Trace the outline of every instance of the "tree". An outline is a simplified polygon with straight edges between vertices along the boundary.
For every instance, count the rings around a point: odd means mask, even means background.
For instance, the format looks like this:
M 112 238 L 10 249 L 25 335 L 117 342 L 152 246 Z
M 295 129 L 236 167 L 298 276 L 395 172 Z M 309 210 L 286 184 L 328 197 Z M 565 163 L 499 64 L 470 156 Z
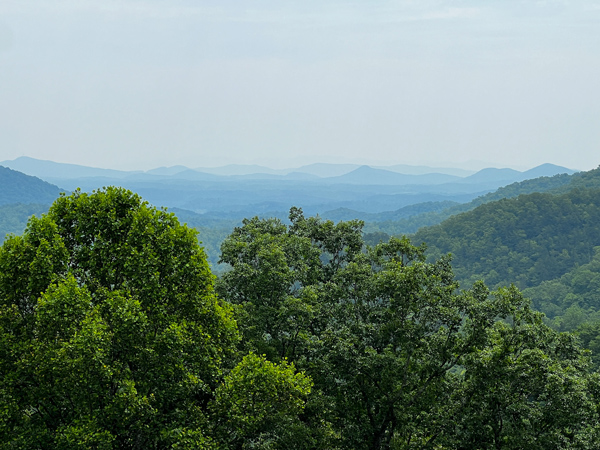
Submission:
M 79 191 L 57 199 L 46 216 L 31 219 L 22 237 L 11 236 L 0 249 L 0 448 L 49 449 L 93 448 L 98 449 L 228 448 L 228 442 L 221 442 L 217 418 L 211 411 L 222 411 L 224 399 L 229 406 L 235 402 L 224 394 L 237 392 L 227 381 L 249 367 L 258 371 L 255 377 L 267 387 L 274 380 L 273 390 L 284 383 L 289 392 L 299 392 L 288 409 L 284 398 L 281 416 L 301 410 L 303 396 L 311 386 L 301 374 L 294 375 L 292 366 L 267 366 L 249 356 L 236 367 L 238 331 L 229 306 L 218 299 L 213 291 L 213 278 L 194 231 L 180 225 L 174 215 L 151 207 L 136 195 L 123 189 L 107 188 L 88 195 Z M 258 405 L 252 413 L 264 414 Z M 272 408 L 267 400 L 260 405 Z M 249 437 L 252 430 L 242 429 Z
M 591 448 L 596 445 L 598 437 L 598 413 L 597 409 L 598 375 L 588 373 L 589 361 L 585 353 L 578 345 L 574 336 L 566 333 L 558 333 L 543 324 L 543 314 L 531 310 L 528 302 L 514 286 L 494 293 L 498 314 L 507 320 L 497 321 L 485 329 L 485 345 L 477 351 L 471 352 L 463 358 L 461 383 L 451 396 L 450 404 L 454 409 L 453 436 L 449 436 L 450 446 L 471 449 L 490 448 L 505 449 Z
M 213 406 L 216 434 L 220 441 L 232 448 L 264 448 L 301 449 L 309 442 L 303 425 L 298 419 L 298 415 L 304 410 L 306 396 L 311 392 L 312 381 L 302 373 L 296 373 L 294 366 L 285 360 L 275 364 L 250 352 L 226 377 L 222 385 L 217 388 Z
M 236 306 L 239 324 L 247 340 L 246 345 L 264 351 L 274 363 L 286 356 L 311 377 L 315 385 L 304 414 L 306 423 L 327 423 L 333 433 L 329 446 L 357 449 L 420 448 L 477 448 L 477 442 L 502 448 L 515 448 L 521 433 L 546 443 L 574 449 L 578 444 L 593 442 L 592 425 L 597 417 L 594 380 L 587 375 L 585 354 L 572 342 L 548 328 L 515 289 L 491 292 L 479 282 L 470 290 L 460 291 L 453 275 L 449 256 L 427 263 L 424 246 L 415 247 L 405 238 L 393 238 L 374 247 L 365 246 L 361 235 L 362 223 L 357 221 L 337 223 L 304 217 L 300 209 L 292 208 L 289 227 L 274 219 L 247 219 L 222 245 L 222 261 L 232 266 L 218 284 L 218 291 Z M 503 386 L 497 400 L 507 412 L 518 398 L 522 407 L 518 420 L 498 415 L 484 398 L 496 384 Z M 499 416 L 503 423 L 513 421 L 494 438 L 473 437 L 480 427 L 489 427 Z M 531 373 L 514 384 L 511 380 L 531 362 Z M 502 357 L 487 365 L 485 355 L 495 354 L 502 347 Z M 543 403 L 549 398 L 559 406 L 553 419 L 552 407 Z M 575 385 L 579 386 L 572 394 L 576 407 L 569 407 L 569 391 Z M 532 432 L 527 424 L 537 424 L 545 430 Z M 513 397 L 512 388 L 518 388 L 518 397 Z

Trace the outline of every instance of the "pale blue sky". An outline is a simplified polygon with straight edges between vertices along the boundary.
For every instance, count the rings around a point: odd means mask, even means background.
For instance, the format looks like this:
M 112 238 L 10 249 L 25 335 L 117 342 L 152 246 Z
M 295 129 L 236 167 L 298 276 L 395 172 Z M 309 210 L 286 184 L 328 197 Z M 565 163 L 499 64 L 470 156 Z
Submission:
M 146 169 L 163 165 L 199 166 L 256 162 L 278 167 L 317 162 L 401 163 L 473 167 L 488 165 L 528 168 L 546 162 L 587 170 L 600 165 L 600 0 L 562 1 L 353 1 L 309 0 L 300 1 L 58 0 L 1 0 L 0 5 L 0 161 L 23 155 L 65 162 L 124 169 Z

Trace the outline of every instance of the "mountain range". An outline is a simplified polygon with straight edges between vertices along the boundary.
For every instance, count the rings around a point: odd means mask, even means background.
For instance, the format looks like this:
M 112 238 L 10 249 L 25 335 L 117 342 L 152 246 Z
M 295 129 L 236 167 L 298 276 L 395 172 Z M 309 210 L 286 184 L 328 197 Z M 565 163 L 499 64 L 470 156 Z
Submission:
M 304 178 L 325 179 L 334 183 L 387 184 L 438 184 L 460 180 L 469 183 L 478 183 L 492 179 L 499 181 L 518 181 L 539 176 L 548 176 L 558 173 L 574 173 L 574 170 L 551 164 L 544 164 L 532 169 L 522 172 L 512 169 L 502 169 L 488 168 L 475 172 L 457 168 L 445 168 L 403 165 L 375 166 L 348 164 L 333 164 L 317 163 L 288 169 L 273 169 L 265 166 L 233 164 L 219 167 L 204 167 L 192 168 L 181 165 L 168 167 L 161 167 L 145 171 L 138 170 L 128 171 L 100 168 L 43 160 L 27 157 L 20 157 L 13 160 L 1 161 L 0 165 L 44 179 L 67 180 L 86 178 L 98 178 L 121 179 L 125 178 L 148 179 L 155 177 L 170 177 L 178 179 L 190 179 L 192 173 L 244 179 L 273 179 Z
M 11 161 L 2 161 L 0 165 L 34 176 L 68 191 L 79 188 L 87 192 L 108 185 L 122 186 L 140 194 L 152 204 L 179 208 L 205 214 L 233 215 L 240 219 L 249 215 L 270 213 L 277 215 L 285 214 L 291 206 L 302 206 L 308 214 L 320 214 L 341 208 L 373 214 L 399 210 L 408 206 L 428 202 L 451 202 L 464 203 L 507 184 L 542 175 L 571 174 L 574 170 L 549 164 L 545 164 L 524 172 L 508 169 L 490 168 L 474 173 L 457 169 L 399 165 L 385 168 L 347 164 L 315 164 L 294 168 L 278 170 L 256 165 L 233 165 L 216 168 L 190 168 L 183 166 L 164 167 L 145 171 L 123 171 L 44 161 L 26 157 L 22 157 Z M 400 169 L 411 173 L 399 173 Z

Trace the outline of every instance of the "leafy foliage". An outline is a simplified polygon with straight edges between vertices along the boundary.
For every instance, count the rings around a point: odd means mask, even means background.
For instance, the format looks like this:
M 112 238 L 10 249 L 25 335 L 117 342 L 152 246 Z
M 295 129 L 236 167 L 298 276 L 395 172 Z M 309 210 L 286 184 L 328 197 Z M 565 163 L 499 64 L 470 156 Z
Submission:
M 296 373 L 293 364 L 288 364 L 284 359 L 278 365 L 250 352 L 226 377 L 222 385 L 217 388 L 213 409 L 217 431 L 221 441 L 233 448 L 301 448 L 303 443 L 297 429 L 303 427 L 297 418 L 304 408 L 306 396 L 311 392 L 312 381 L 302 373 Z
M 136 195 L 122 189 L 110 188 L 89 195 L 79 192 L 58 198 L 45 217 L 31 219 L 23 236 L 9 236 L 0 251 L 0 448 L 100 448 L 104 449 L 229 448 L 220 440 L 209 409 L 220 408 L 229 391 L 221 387 L 225 369 L 235 365 L 238 332 L 229 307 L 217 299 L 213 292 L 213 278 L 194 231 L 182 226 L 173 215 L 150 207 Z M 289 366 L 265 366 L 264 390 L 280 388 L 281 383 L 305 396 L 310 384 Z M 282 415 L 301 410 L 301 400 L 282 398 Z M 264 416 L 273 403 L 266 401 L 254 408 L 253 414 Z M 247 369 L 250 359 L 244 359 L 224 382 Z M 249 435 L 249 430 L 239 429 L 234 432 Z
M 380 233 L 364 237 L 362 221 L 334 222 L 304 215 L 301 209 L 291 208 L 289 224 L 277 219 L 247 219 L 223 242 L 220 262 L 231 267 L 216 283 L 193 230 L 181 225 L 173 214 L 152 208 L 128 190 L 109 188 L 89 194 L 61 195 L 44 217 L 31 218 L 22 237 L 9 236 L 0 251 L 0 448 L 189 449 L 448 449 L 595 448 L 600 437 L 600 380 L 574 336 L 552 330 L 515 286 L 490 291 L 476 276 L 502 282 L 512 276 L 522 284 L 543 282 L 544 293 L 531 296 L 556 310 L 555 327 L 578 327 L 579 340 L 590 349 L 598 347 L 598 322 L 564 321 L 570 311 L 594 312 L 597 261 L 590 243 L 597 239 L 598 191 L 577 189 L 561 195 L 534 194 L 483 206 L 416 236 L 433 242 L 432 256 L 426 258 L 426 247 Z M 446 248 L 456 252 L 459 277 L 473 286 L 460 291 Z M 526 251 L 536 262 L 523 260 Z M 545 249 L 555 261 L 547 263 Z
M 491 293 L 479 282 L 470 290 L 458 293 L 448 257 L 426 263 L 423 247 L 413 247 L 407 239 L 391 239 L 372 248 L 363 246 L 360 222 L 337 223 L 304 217 L 300 209 L 292 208 L 289 227 L 275 219 L 263 220 L 256 218 L 246 221 L 224 242 L 222 260 L 233 267 L 218 283 L 219 292 L 235 305 L 245 347 L 262 352 L 274 363 L 286 357 L 313 378 L 314 387 L 305 410 L 305 423 L 321 428 L 319 445 L 328 448 L 378 449 L 391 448 L 516 448 L 529 442 L 534 448 L 573 447 L 592 443 L 597 415 L 594 397 L 596 379 L 587 375 L 585 355 L 573 341 L 545 326 L 539 313 L 534 313 L 515 287 Z M 518 375 L 531 363 L 529 376 Z
M 580 320 L 587 321 L 600 319 L 600 299 L 598 295 L 600 287 L 600 247 L 595 247 L 594 256 L 589 263 L 577 266 L 560 277 L 552 280 L 545 281 L 537 286 L 524 290 L 524 294 L 532 299 L 535 307 L 546 314 L 553 322 L 554 327 L 566 331 L 571 331 L 581 324 Z

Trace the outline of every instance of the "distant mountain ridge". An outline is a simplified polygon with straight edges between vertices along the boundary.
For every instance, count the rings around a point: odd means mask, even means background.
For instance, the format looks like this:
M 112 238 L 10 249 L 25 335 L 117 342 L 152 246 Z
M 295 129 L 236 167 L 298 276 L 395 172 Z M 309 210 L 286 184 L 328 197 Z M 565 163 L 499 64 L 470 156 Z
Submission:
M 295 168 L 275 169 L 259 165 L 230 164 L 225 166 L 209 168 L 205 167 L 191 168 L 182 165 L 156 168 L 146 171 L 127 171 L 92 167 L 37 159 L 23 156 L 13 160 L 0 162 L 4 166 L 23 173 L 44 179 L 61 180 L 69 180 L 94 177 L 120 179 L 134 178 L 139 180 L 147 178 L 164 177 L 186 179 L 211 179 L 201 174 L 227 178 L 236 177 L 251 179 L 321 179 L 331 182 L 365 184 L 401 185 L 418 184 L 436 184 L 456 182 L 475 183 L 479 182 L 502 181 L 513 182 L 540 176 L 550 176 L 560 173 L 574 174 L 574 170 L 551 164 L 544 164 L 523 172 L 512 169 L 487 168 L 475 173 L 457 168 L 437 168 L 425 166 L 393 165 L 387 167 L 369 165 L 316 163 Z
M 461 179 L 460 177 L 445 174 L 431 173 L 417 175 L 407 174 L 403 174 L 396 172 L 383 169 L 378 169 L 367 165 L 364 165 L 346 174 L 340 176 L 325 178 L 329 182 L 360 184 L 387 185 L 438 184 L 454 182 Z
M 395 221 L 415 216 L 419 214 L 435 212 L 439 212 L 460 204 L 460 203 L 452 201 L 429 201 L 406 206 L 394 211 L 387 211 L 379 213 L 366 213 L 346 208 L 339 208 L 335 210 L 327 211 L 319 215 L 326 219 L 336 221 L 346 221 L 354 219 L 359 219 L 368 222 L 376 222 Z
M 567 192 L 576 187 L 600 187 L 594 184 L 598 182 L 596 177 L 590 176 L 590 172 L 578 172 L 571 175 L 565 173 L 552 176 L 544 176 L 513 183 L 501 187 L 496 190 L 477 197 L 469 201 L 449 206 L 448 208 L 423 212 L 408 217 L 391 220 L 374 220 L 366 226 L 369 231 L 380 231 L 390 234 L 407 234 L 414 233 L 421 228 L 436 225 L 453 216 L 470 211 L 481 205 L 499 200 L 517 197 L 525 194 L 549 192 L 557 194 Z M 374 222 L 387 222 L 377 224 Z
M 571 175 L 578 172 L 564 167 L 546 163 L 522 172 L 513 169 L 507 168 L 502 169 L 492 168 L 483 169 L 467 177 L 463 178 L 462 182 L 488 182 L 492 181 L 509 182 L 520 182 L 528 179 L 532 179 L 544 176 L 548 177 L 564 173 Z
M 340 209 L 345 212 L 339 217 L 345 217 L 352 212 L 368 221 L 391 222 L 408 219 L 417 224 L 414 214 L 420 215 L 439 216 L 460 206 L 455 203 L 465 203 L 518 180 L 540 173 L 573 173 L 569 169 L 548 164 L 523 172 L 510 169 L 488 169 L 466 176 L 429 172 L 425 166 L 415 166 L 414 173 L 403 174 L 396 171 L 409 166 L 390 166 L 390 170 L 369 166 L 357 166 L 350 164 L 313 164 L 294 169 L 271 170 L 271 173 L 252 173 L 258 171 L 266 172 L 263 166 L 233 165 L 220 168 L 221 174 L 205 172 L 183 166 L 162 167 L 146 171 L 118 171 L 44 161 L 23 157 L 4 164 L 20 167 L 65 190 L 81 189 L 87 192 L 110 185 L 120 186 L 136 192 L 154 205 L 185 209 L 201 214 L 226 215 L 239 218 L 268 213 L 285 217 L 291 206 L 301 206 L 307 215 L 322 214 Z M 441 210 L 440 202 L 455 206 Z M 400 210 L 411 205 L 417 205 L 410 209 Z M 433 208 L 429 202 L 439 202 Z M 327 174 L 338 174 L 334 176 L 322 177 Z
M 36 177 L 25 174 L 0 165 L 0 244 L 8 234 L 21 234 L 31 215 L 39 215 L 47 211 L 51 203 L 60 195 L 61 189 Z
M 2 166 L 0 166 L 0 205 L 15 204 L 51 204 L 59 195 L 62 191 L 59 187 L 42 180 L 36 177 L 24 174 L 18 171 Z
M 41 160 L 23 156 L 11 161 L 6 161 L 0 162 L 1 165 L 23 173 L 41 178 L 63 178 L 68 179 L 84 177 L 101 177 L 122 178 L 139 171 L 134 171 L 130 172 L 110 169 L 105 169 L 73 164 L 63 163 L 59 163 L 48 160 Z

